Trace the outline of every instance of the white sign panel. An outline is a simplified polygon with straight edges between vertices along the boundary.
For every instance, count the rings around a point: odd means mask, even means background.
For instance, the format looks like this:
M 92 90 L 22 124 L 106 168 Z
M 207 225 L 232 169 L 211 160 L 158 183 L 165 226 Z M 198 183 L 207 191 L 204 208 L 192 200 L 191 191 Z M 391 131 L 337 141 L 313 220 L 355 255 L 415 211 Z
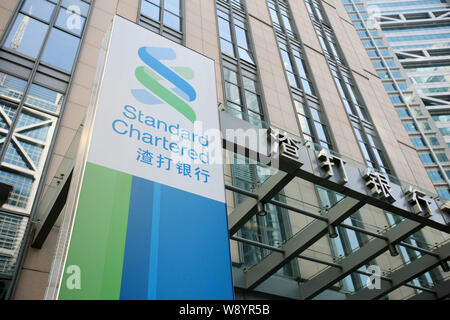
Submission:
M 213 61 L 195 52 L 142 28 L 120 17 L 116 17 L 95 122 L 88 158 L 89 162 L 110 168 L 221 202 L 225 202 L 223 168 L 215 159 L 222 159 L 215 145 L 221 143 L 219 139 L 214 139 L 214 134 L 219 132 L 219 119 L 217 107 L 216 86 Z

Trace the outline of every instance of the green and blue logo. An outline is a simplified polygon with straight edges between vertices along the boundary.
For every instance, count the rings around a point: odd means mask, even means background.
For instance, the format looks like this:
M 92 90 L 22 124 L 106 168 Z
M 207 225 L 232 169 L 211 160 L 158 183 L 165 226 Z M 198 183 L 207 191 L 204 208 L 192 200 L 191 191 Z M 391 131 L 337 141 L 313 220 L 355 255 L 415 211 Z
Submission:
M 194 79 L 194 73 L 191 68 L 183 66 L 173 66 L 169 67 L 162 63 L 163 60 L 175 60 L 177 56 L 174 50 L 170 48 L 152 47 L 141 47 L 138 51 L 138 55 L 147 66 L 140 66 L 135 71 L 135 75 L 138 80 L 147 90 L 143 89 L 132 90 L 133 96 L 140 102 L 146 104 L 161 104 L 164 102 L 171 106 L 193 123 L 196 121 L 197 117 L 196 113 L 188 103 L 196 100 L 197 94 L 195 90 L 187 81 Z M 169 89 L 160 82 L 164 80 L 170 82 L 174 87 Z

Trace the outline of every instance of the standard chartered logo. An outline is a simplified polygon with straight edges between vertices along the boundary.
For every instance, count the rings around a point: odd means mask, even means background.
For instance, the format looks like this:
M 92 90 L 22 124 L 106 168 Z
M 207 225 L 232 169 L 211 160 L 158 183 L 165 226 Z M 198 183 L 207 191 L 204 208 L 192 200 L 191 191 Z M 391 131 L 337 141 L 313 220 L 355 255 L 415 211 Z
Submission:
M 160 61 L 172 61 L 176 59 L 176 54 L 174 50 L 170 48 L 152 47 L 141 47 L 138 51 L 139 57 L 148 66 L 140 66 L 135 71 L 135 75 L 138 80 L 146 89 L 140 89 L 132 90 L 132 93 L 137 100 L 145 104 L 161 104 L 164 102 L 174 108 L 193 123 L 197 120 L 197 115 L 189 103 L 195 101 L 197 97 L 196 90 L 186 81 L 194 79 L 194 73 L 191 68 L 184 66 L 168 66 Z

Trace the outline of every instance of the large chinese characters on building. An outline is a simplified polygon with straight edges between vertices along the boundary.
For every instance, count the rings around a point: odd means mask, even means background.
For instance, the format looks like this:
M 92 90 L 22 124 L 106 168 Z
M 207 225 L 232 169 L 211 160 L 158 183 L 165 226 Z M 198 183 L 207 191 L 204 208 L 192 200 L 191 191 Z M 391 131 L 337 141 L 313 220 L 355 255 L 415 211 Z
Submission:
M 212 163 L 212 140 L 205 132 L 219 129 L 219 123 L 213 61 L 116 16 L 113 27 L 103 76 L 96 106 L 91 137 L 69 247 L 59 288 L 59 299 L 233 299 L 233 293 L 225 199 L 223 166 Z M 81 282 L 76 286 L 70 285 L 71 270 L 79 270 Z

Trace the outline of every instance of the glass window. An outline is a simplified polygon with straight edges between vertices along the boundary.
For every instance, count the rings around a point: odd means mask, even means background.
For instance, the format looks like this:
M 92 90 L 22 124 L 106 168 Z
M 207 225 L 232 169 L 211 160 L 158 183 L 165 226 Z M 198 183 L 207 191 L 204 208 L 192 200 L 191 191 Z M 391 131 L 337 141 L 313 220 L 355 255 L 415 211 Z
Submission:
M 28 203 L 30 199 L 32 184 L 33 186 L 33 178 L 9 171 L 4 168 L 0 168 L 0 181 L 6 184 L 12 185 L 13 189 L 7 202 L 8 205 L 15 207 L 24 209 L 27 208 Z
M 432 117 L 434 121 L 441 122 L 450 122 L 450 114 L 440 114 L 438 115 L 433 115 Z
M 419 108 L 414 108 L 412 109 L 414 114 L 419 117 L 424 115 L 421 109 Z
M 424 154 L 419 154 L 419 156 L 421 160 L 424 164 L 429 164 L 434 163 L 434 161 L 431 155 L 432 154 L 426 153 L 422 153 Z
M 50 33 L 49 39 L 42 57 L 42 61 L 57 67 L 61 69 L 69 72 L 72 70 L 73 66 L 76 56 L 80 40 L 80 39 L 65 32 L 55 28 Z
M 404 103 L 402 98 L 400 96 L 396 95 L 394 96 L 390 96 L 391 101 L 395 104 L 402 104 Z
M 143 0 L 141 2 L 141 14 L 147 17 L 156 21 L 160 21 L 160 7 L 159 2 L 158 0 L 158 5 L 156 5 L 147 1 Z
M 0 96 L 17 102 L 21 100 L 27 83 L 26 81 L 10 75 L 0 72 Z
M 441 200 L 446 201 L 450 200 L 450 190 L 448 189 L 437 189 L 438 195 L 440 196 Z
M 5 47 L 23 54 L 28 56 L 35 59 L 38 55 L 45 37 L 48 27 L 46 24 L 19 13 L 18 17 L 14 23 L 5 43 Z
M 13 274 L 19 252 L 20 244 L 23 238 L 25 229 L 28 220 L 29 219 L 13 215 L 1 213 L 0 216 L 0 271 L 1 274 L 11 275 Z M 8 284 L 8 280 L 0 279 L 0 300 L 4 299 Z
M 436 153 L 436 157 L 437 157 L 439 162 L 448 162 L 449 160 L 446 154 L 444 153 Z
M 55 5 L 50 2 L 46 0 L 26 0 L 21 9 L 21 12 L 44 21 L 49 22 L 51 18 Z
M 409 111 L 407 109 L 403 108 L 401 109 L 396 109 L 397 113 L 398 113 L 399 117 L 410 117 Z
M 178 16 L 180 15 L 180 0 L 164 0 L 164 6 L 165 10 L 167 10 Z
M 225 83 L 225 91 L 227 99 L 228 100 L 229 100 L 236 104 L 241 104 L 240 91 L 239 87 L 236 85 L 229 83 Z
M 428 174 L 430 178 L 433 182 L 440 181 L 444 180 L 442 175 L 439 171 L 435 170 L 431 170 L 426 172 L 428 173 Z
M 439 130 L 443 136 L 450 136 L 450 128 L 446 127 L 448 128 L 439 128 Z
M 181 6 L 181 0 L 141 0 L 141 15 L 146 18 L 150 19 L 158 23 L 158 25 L 151 24 L 150 29 L 162 29 L 164 36 L 166 32 L 171 35 L 170 38 L 173 39 L 173 31 L 166 30 L 163 26 L 176 31 L 181 32 L 182 27 Z M 143 20 L 144 26 L 149 25 L 147 21 L 141 19 L 141 23 Z
M 174 29 L 178 31 L 181 31 L 181 21 L 180 17 L 171 13 L 167 11 L 165 11 L 164 14 L 164 23 L 165 25 Z
M 68 19 L 69 16 L 73 14 L 73 12 L 66 9 L 62 7 L 58 15 L 57 19 L 55 23 L 56 26 L 73 33 L 79 36 L 81 36 L 86 20 L 87 19 L 79 15 L 78 18 L 80 20 L 74 20 Z
M 414 146 L 417 147 L 422 147 L 426 146 L 424 140 L 420 137 L 414 137 L 416 138 L 411 138 L 411 140 Z
M 435 137 L 429 137 L 429 141 L 431 145 L 436 146 L 440 145 L 440 144 L 437 138 Z
M 63 94 L 57 92 L 43 87 L 36 84 L 32 84 L 31 86 L 25 102 L 27 105 L 55 113 L 59 112 L 64 100 Z
M 408 132 L 413 132 L 417 131 L 417 128 L 415 124 L 413 123 L 406 122 L 404 123 L 403 124 L 405 128 Z
M 420 122 L 419 125 L 420 126 L 422 130 L 427 131 L 431 130 L 431 127 L 428 122 Z
M 89 10 L 89 4 L 83 1 L 79 0 L 63 0 L 62 3 L 62 7 L 70 10 L 73 6 L 77 7 L 77 10 L 80 10 L 80 14 L 85 17 L 87 17 Z M 57 1 L 55 0 L 50 0 L 53 1 Z M 152 0 L 153 3 L 154 0 Z M 89 2 L 91 1 L 86 1 Z
M 218 17 L 218 21 L 219 33 L 220 37 L 226 39 L 230 41 L 232 41 L 231 31 L 230 28 L 230 22 L 220 17 Z
M 222 53 L 232 57 L 235 57 L 233 45 L 231 42 L 221 39 L 220 38 L 221 51 Z

